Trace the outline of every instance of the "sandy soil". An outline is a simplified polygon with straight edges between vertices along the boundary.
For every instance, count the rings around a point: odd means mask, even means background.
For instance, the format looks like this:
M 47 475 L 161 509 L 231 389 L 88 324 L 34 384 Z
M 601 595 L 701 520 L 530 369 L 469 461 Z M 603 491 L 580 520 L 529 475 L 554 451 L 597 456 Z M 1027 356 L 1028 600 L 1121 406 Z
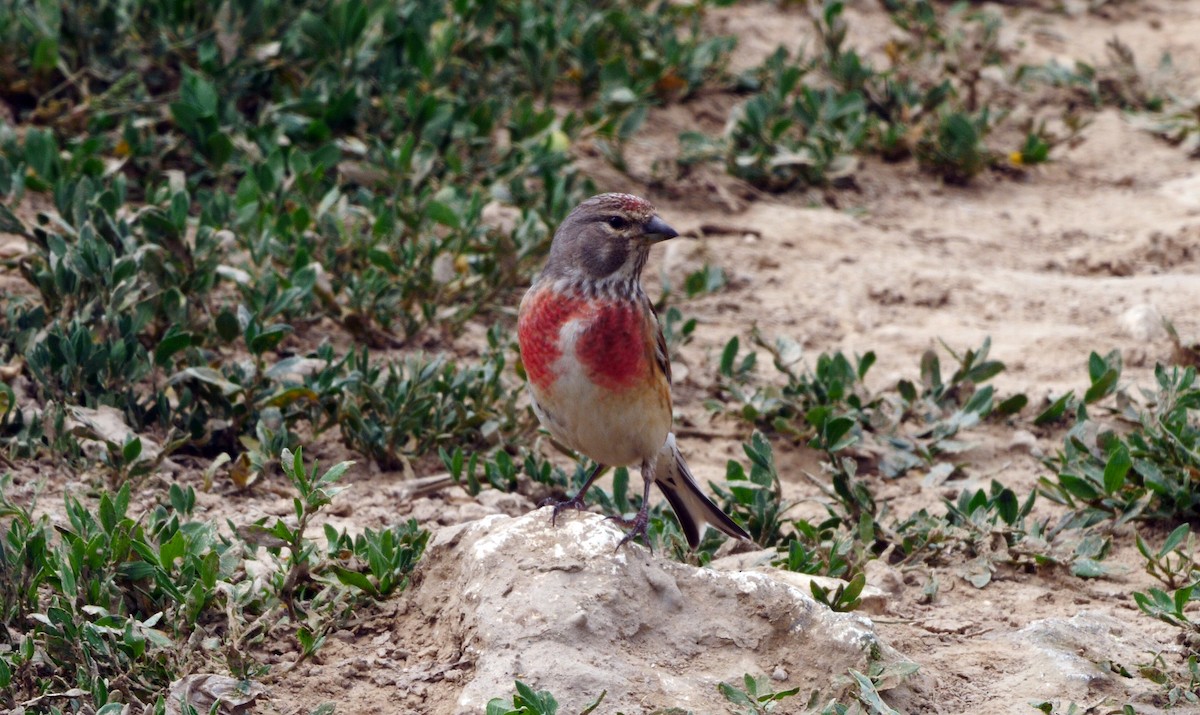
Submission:
M 1034 429 L 1032 419 L 1048 395 L 1086 388 L 1088 352 L 1122 351 L 1127 384 L 1148 384 L 1154 362 L 1169 360 L 1172 346 L 1153 315 L 1169 318 L 1184 336 L 1200 336 L 1200 162 L 1133 126 L 1115 109 L 1096 113 L 1074 146 L 1056 149 L 1051 163 L 1014 175 L 987 174 L 967 188 L 945 187 L 910 163 L 864 162 L 854 188 L 828 196 L 759 194 L 722 175 L 694 175 L 650 189 L 594 162 L 600 189 L 644 192 L 658 205 L 661 216 L 693 240 L 676 240 L 651 260 L 646 280 L 655 294 L 663 271 L 678 278 L 706 263 L 722 267 L 730 281 L 727 290 L 680 305 L 685 315 L 699 319 L 695 337 L 678 356 L 676 405 L 682 446 L 699 480 L 722 480 L 726 459 L 740 459 L 746 424 L 709 415 L 701 403 L 712 395 L 720 348 L 754 323 L 766 335 L 795 337 L 813 360 L 820 352 L 874 350 L 879 359 L 867 382 L 875 389 L 891 388 L 899 377 L 915 378 L 920 353 L 942 341 L 956 349 L 974 348 L 990 335 L 993 357 L 1008 364 L 996 383 L 1002 393 L 1025 392 L 1032 404 L 1010 423 L 989 423 L 968 435 L 978 445 L 964 457 L 963 477 L 939 487 L 923 487 L 920 475 L 872 484 L 896 514 L 907 514 L 994 478 L 1025 495 L 1047 471 L 1039 458 L 1061 445 L 1061 431 Z M 1076 649 L 1088 662 L 1117 661 L 1131 670 L 1161 648 L 1173 657 L 1172 630 L 1139 614 L 1129 593 L 1157 584 L 1142 572 L 1130 531 L 1119 532 L 1112 561 L 1128 567 L 1125 575 L 1087 582 L 1053 570 L 1036 573 L 999 572 L 988 588 L 977 590 L 953 572 L 937 574 L 942 586 L 932 604 L 921 601 L 927 573 L 871 575 L 888 592 L 886 613 L 875 620 L 881 639 L 922 665 L 914 684 L 892 704 L 904 712 L 971 713 L 1031 712 L 1029 698 L 1111 705 L 1134 701 L 1140 712 L 1152 712 L 1152 686 L 1143 679 L 1057 676 L 1027 654 L 1027 628 L 1040 619 L 1090 617 L 1111 624 L 1103 636 Z M 401 648 L 393 642 L 410 608 L 404 597 L 367 610 L 329 641 L 314 660 L 268 681 L 273 697 L 259 712 L 307 713 L 321 702 L 335 702 L 339 712 L 447 712 L 467 662 L 432 635 Z M 1178 71 L 1167 80 L 1184 97 L 1200 89 L 1200 3 L 1190 0 L 1091 2 L 1016 1 L 987 6 L 1002 15 L 1015 62 L 1077 59 L 1103 65 L 1105 42 L 1115 35 L 1131 46 L 1148 69 L 1169 52 Z M 432 529 L 498 512 L 521 513 L 532 505 L 518 496 L 488 495 L 482 504 L 456 489 L 412 500 L 401 473 L 381 473 L 360 462 L 331 519 L 336 528 L 377 528 L 412 514 Z M 752 2 L 719 11 L 711 20 L 716 30 L 740 37 L 732 69 L 751 67 L 781 43 L 793 48 L 811 41 L 811 27 L 803 11 L 787 3 Z M 635 176 L 674 151 L 679 130 L 718 130 L 736 97 L 702 96 L 652 115 L 653 131 L 630 147 Z M 197 497 L 213 519 L 243 522 L 291 511 L 291 495 L 265 485 L 246 494 L 224 489 Z M 851 41 L 868 53 L 881 53 L 890 29 L 876 2 L 849 1 Z M 817 457 L 803 448 L 781 442 L 775 445 L 788 498 L 810 501 L 819 495 L 799 472 L 816 468 Z M 395 680 L 370 677 L 380 658 L 407 663 L 413 689 L 398 707 Z M 331 434 L 310 451 L 324 462 L 349 456 Z M 82 491 L 91 477 L 82 474 L 62 488 Z M 289 661 L 294 654 L 277 651 L 269 660 Z

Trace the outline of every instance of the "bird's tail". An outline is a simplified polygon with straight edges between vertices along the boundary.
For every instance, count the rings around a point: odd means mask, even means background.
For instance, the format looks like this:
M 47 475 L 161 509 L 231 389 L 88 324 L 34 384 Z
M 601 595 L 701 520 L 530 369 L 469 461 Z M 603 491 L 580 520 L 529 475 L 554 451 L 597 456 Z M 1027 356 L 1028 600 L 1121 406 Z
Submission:
M 674 433 L 669 433 L 656 461 L 655 470 L 655 481 L 663 492 L 674 511 L 690 545 L 694 550 L 700 542 L 705 524 L 709 524 L 732 537 L 750 540 L 750 535 L 719 508 L 703 493 L 686 464 L 678 448 Z

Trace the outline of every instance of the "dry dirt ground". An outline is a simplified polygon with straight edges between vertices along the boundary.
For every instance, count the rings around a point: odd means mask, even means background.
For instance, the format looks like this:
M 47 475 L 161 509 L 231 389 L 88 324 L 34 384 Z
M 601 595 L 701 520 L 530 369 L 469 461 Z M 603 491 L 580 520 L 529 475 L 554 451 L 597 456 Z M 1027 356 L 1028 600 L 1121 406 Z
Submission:
M 965 189 L 943 186 L 911 164 L 864 163 L 856 177 L 857 188 L 835 193 L 836 209 L 805 195 L 754 195 L 728 180 L 690 177 L 682 184 L 649 190 L 602 166 L 595 171 L 600 189 L 647 192 L 665 219 L 693 240 L 672 241 L 646 270 L 652 294 L 662 270 L 676 277 L 707 263 L 721 267 L 730 280 L 727 290 L 682 305 L 685 315 L 699 319 L 696 335 L 678 357 L 677 417 L 682 447 L 701 483 L 723 479 L 726 459 L 740 459 L 747 425 L 706 413 L 721 346 L 754 323 L 767 337 L 786 334 L 802 343 L 810 360 L 821 352 L 874 350 L 880 359 L 867 381 L 875 389 L 891 388 L 899 376 L 915 378 L 921 353 L 943 341 L 956 349 L 974 348 L 990 335 L 993 355 L 1008 366 L 996 382 L 1001 393 L 1026 392 L 1032 404 L 1011 423 L 988 423 L 968 435 L 978 445 L 965 456 L 960 479 L 926 488 L 919 473 L 890 482 L 871 476 L 876 493 L 900 516 L 924 507 L 938 510 L 942 498 L 995 479 L 1025 495 L 1047 471 L 1039 459 L 1061 445 L 1061 431 L 1034 429 L 1031 419 L 1047 395 L 1087 387 L 1087 353 L 1121 350 L 1128 384 L 1149 384 L 1154 363 L 1170 359 L 1172 345 L 1153 315 L 1168 317 L 1185 337 L 1200 332 L 1200 162 L 1131 125 L 1120 112 L 1096 113 L 1073 146 L 1056 148 L 1052 162 L 1016 176 L 987 174 Z M 952 571 L 936 574 L 942 587 L 932 603 L 921 602 L 927 573 L 872 572 L 872 581 L 886 592 L 886 610 L 874 619 L 879 638 L 922 666 L 912 688 L 897 694 L 892 705 L 907 713 L 1030 713 L 1029 699 L 1117 704 L 1133 702 L 1139 712 L 1154 712 L 1148 680 L 1104 676 L 1095 664 L 1113 660 L 1131 669 L 1160 649 L 1177 659 L 1170 629 L 1138 613 L 1130 593 L 1156 584 L 1144 573 L 1127 531 L 1110 560 L 1127 568 L 1125 575 L 1085 581 L 1051 569 L 1036 573 L 999 572 L 988 587 L 977 590 Z M 336 702 L 338 712 L 453 712 L 457 683 L 469 669 L 429 635 L 423 643 L 410 632 L 432 626 L 411 621 L 405 596 L 371 609 L 329 640 L 315 659 L 267 683 L 273 697 L 256 705 L 258 712 L 308 713 L 321 702 Z M 1185 97 L 1200 89 L 1200 1 L 1172 0 L 1057 1 L 995 3 L 1018 62 L 1039 63 L 1054 58 L 1104 64 L 1106 41 L 1115 36 L 1129 44 L 1147 69 L 1169 52 L 1178 71 L 1171 86 Z M 433 529 L 501 511 L 518 514 L 530 506 L 519 497 L 490 494 L 484 504 L 455 489 L 412 500 L 401 473 L 380 473 L 360 462 L 333 511 L 335 528 L 376 528 L 411 514 Z M 711 20 L 716 30 L 739 36 L 733 69 L 750 67 L 781 43 L 793 48 L 812 40 L 811 25 L 802 10 L 755 2 L 721 10 Z M 672 153 L 679 130 L 720 127 L 732 97 L 704 97 L 652 114 L 653 131 L 629 149 L 635 168 Z M 213 518 L 245 521 L 291 510 L 291 495 L 264 485 L 246 495 L 223 489 L 198 497 Z M 775 450 L 787 498 L 811 503 L 818 493 L 799 473 L 818 470 L 815 454 L 781 442 Z M 869 53 L 880 53 L 890 30 L 875 2 L 850 0 L 851 42 Z M 414 676 L 406 693 L 393 680 L 370 677 L 374 664 L 387 659 L 408 663 Z M 347 456 L 338 444 L 321 442 L 311 450 L 325 462 Z M 1058 644 L 1059 661 L 1038 649 L 1046 641 Z

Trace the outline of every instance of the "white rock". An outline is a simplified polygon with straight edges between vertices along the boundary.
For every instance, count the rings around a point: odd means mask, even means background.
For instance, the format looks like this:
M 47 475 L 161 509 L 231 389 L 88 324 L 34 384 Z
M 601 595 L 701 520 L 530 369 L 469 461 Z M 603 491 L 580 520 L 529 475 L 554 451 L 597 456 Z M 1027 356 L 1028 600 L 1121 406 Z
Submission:
M 1167 335 L 1161 314 L 1153 304 L 1139 304 L 1130 308 L 1121 314 L 1118 320 L 1121 328 L 1127 335 L 1140 342 L 1149 342 L 1165 339 Z
M 1012 434 L 1008 444 L 1008 450 L 1026 452 L 1040 457 L 1040 451 L 1038 447 L 1037 439 L 1035 435 L 1027 430 L 1016 430 Z
M 785 675 L 786 685 L 820 689 L 836 696 L 850 667 L 865 673 L 874 659 L 893 662 L 901 657 L 878 640 L 870 621 L 862 615 L 832 612 L 770 572 L 701 569 L 678 563 L 633 544 L 616 551 L 624 532 L 595 513 L 560 513 L 557 527 L 551 526 L 548 508 L 514 518 L 498 515 L 437 532 L 418 568 L 401 633 L 411 624 L 437 624 L 442 651 L 470 653 L 474 668 L 463 674 L 455 713 L 480 713 L 489 699 L 512 690 L 514 677 L 555 694 L 565 712 L 576 712 L 605 690 L 605 712 L 646 712 L 680 706 L 696 712 L 724 712 L 728 704 L 715 688 L 720 681 L 740 683 L 744 675 Z

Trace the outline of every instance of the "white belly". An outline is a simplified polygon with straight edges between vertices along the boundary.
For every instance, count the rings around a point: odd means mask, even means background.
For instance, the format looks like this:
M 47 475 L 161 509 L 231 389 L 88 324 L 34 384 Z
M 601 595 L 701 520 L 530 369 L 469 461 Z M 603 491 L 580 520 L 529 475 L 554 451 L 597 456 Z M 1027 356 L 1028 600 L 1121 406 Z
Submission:
M 550 390 L 543 392 L 530 385 L 534 409 L 543 425 L 558 442 L 602 464 L 610 466 L 638 466 L 656 456 L 664 444 L 671 425 L 670 397 L 664 398 L 654 383 L 641 384 L 619 392 L 603 389 L 589 379 L 581 363 L 568 357 L 573 355 L 575 331 L 569 326 L 563 331 L 562 356 L 555 364 L 554 371 L 557 377 Z

